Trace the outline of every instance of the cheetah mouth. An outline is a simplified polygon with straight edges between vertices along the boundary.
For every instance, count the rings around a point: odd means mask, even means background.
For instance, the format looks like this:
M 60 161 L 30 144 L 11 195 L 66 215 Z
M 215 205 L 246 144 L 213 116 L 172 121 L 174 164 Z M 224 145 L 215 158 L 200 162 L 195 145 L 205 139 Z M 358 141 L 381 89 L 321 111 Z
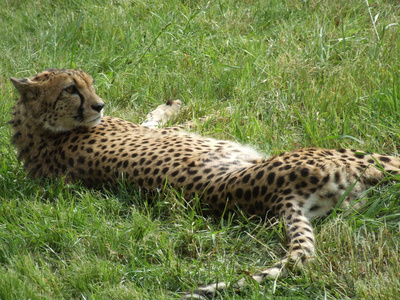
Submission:
M 103 117 L 100 115 L 98 116 L 97 116 L 90 122 L 95 122 L 101 119 Z
M 99 123 L 102 117 L 102 115 L 100 114 L 95 116 L 87 118 L 84 118 L 80 116 L 75 117 L 75 121 L 76 121 L 83 125 L 94 125 Z
M 99 115 L 95 117 L 88 120 L 87 119 L 87 123 L 93 124 L 97 124 L 99 121 L 100 123 L 100 121 L 102 117 L 102 115 Z
M 100 114 L 99 116 L 97 116 L 89 118 L 86 119 L 81 121 L 81 123 L 84 123 L 90 125 L 94 125 L 100 122 L 101 118 Z
M 97 115 L 84 118 L 83 116 L 77 116 L 76 115 L 75 120 L 81 123 L 94 123 L 99 121 L 102 117 L 102 115 L 100 114 Z

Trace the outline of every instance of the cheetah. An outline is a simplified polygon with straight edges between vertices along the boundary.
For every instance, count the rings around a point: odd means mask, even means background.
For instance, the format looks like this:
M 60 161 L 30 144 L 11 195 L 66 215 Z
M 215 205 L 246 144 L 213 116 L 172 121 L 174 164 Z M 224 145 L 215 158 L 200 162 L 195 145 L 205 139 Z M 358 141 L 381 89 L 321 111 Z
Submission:
M 252 148 L 233 142 L 204 137 L 182 130 L 183 126 L 156 128 L 179 110 L 181 101 L 171 101 L 149 115 L 142 126 L 121 119 L 103 115 L 104 101 L 95 93 L 92 77 L 81 70 L 63 69 L 48 69 L 31 78 L 11 79 L 19 94 L 19 98 L 14 108 L 12 124 L 13 134 L 12 140 L 17 149 L 18 158 L 23 161 L 27 173 L 34 178 L 64 178 L 68 183 L 80 182 L 89 187 L 97 187 L 103 185 L 117 185 L 122 178 L 140 189 L 149 191 L 161 188 L 166 184 L 175 189 L 183 190 L 184 199 L 190 199 L 197 193 L 203 206 L 209 208 L 215 216 L 227 215 L 238 208 L 248 216 L 259 216 L 263 218 L 278 217 L 283 222 L 288 235 L 289 245 L 287 255 L 275 264 L 252 276 L 255 281 L 260 282 L 267 278 L 277 278 L 285 275 L 288 265 L 295 266 L 303 264 L 314 255 L 315 242 L 310 219 L 329 215 L 336 207 L 361 207 L 360 196 L 372 186 L 378 184 L 389 174 L 399 174 L 400 160 L 395 157 L 347 149 L 331 150 L 314 148 L 297 150 L 268 158 Z M 196 290 L 183 294 L 182 299 L 206 299 L 229 286 L 241 288 L 245 285 L 244 279 L 234 283 L 223 282 L 200 286 Z

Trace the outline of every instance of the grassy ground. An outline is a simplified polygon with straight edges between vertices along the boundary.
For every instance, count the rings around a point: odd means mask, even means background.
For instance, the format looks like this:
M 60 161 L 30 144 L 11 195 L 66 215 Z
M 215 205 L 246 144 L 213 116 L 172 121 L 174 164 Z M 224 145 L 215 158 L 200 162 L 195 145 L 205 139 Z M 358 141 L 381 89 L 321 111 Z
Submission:
M 7 78 L 30 76 L 46 68 L 82 68 L 94 76 L 99 93 L 107 102 L 106 113 L 141 123 L 148 111 L 170 98 L 180 98 L 186 106 L 177 122 L 199 117 L 220 109 L 222 118 L 208 123 L 197 131 L 203 134 L 250 144 L 269 155 L 301 147 L 348 147 L 397 155 L 400 144 L 399 120 L 400 116 L 400 5 L 394 0 L 364 1 L 332 0 L 204 1 L 64 0 L 4 0 L 0 9 L 0 98 L 0 299 L 175 299 L 177 293 L 207 282 L 235 280 L 272 263 L 283 254 L 284 237 L 280 226 L 241 218 L 221 221 L 203 218 L 194 210 L 183 208 L 174 192 L 158 198 L 151 207 L 132 189 L 123 186 L 112 192 L 91 190 L 58 182 L 36 182 L 27 178 L 10 142 L 10 112 L 17 94 Z M 393 184 L 387 187 L 377 188 L 369 195 L 369 205 L 364 212 L 346 217 L 339 216 L 316 223 L 317 253 L 315 260 L 303 272 L 275 282 L 268 281 L 259 286 L 252 283 L 239 295 L 229 290 L 217 299 L 400 299 L 400 243 L 399 239 L 400 203 L 400 184 Z M 231 117 L 225 110 L 228 106 L 234 110 Z

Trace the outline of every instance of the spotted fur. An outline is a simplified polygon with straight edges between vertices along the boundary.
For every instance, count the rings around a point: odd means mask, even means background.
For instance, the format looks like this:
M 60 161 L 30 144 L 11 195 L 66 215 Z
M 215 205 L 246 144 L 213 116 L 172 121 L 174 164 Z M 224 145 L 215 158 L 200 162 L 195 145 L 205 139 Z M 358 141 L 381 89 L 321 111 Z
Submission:
M 150 128 L 112 117 L 103 117 L 102 110 L 104 103 L 92 88 L 93 80 L 89 75 L 80 70 L 59 70 L 49 69 L 31 78 L 23 79 L 10 78 L 20 95 L 14 110 L 14 118 L 11 122 L 14 132 L 13 141 L 28 173 L 34 178 L 64 178 L 70 182 L 81 182 L 89 187 L 107 184 L 116 185 L 121 177 L 141 188 L 149 190 L 163 187 L 165 183 L 176 189 L 183 189 L 185 198 L 190 199 L 197 193 L 203 205 L 209 207 L 215 215 L 226 214 L 239 207 L 247 216 L 257 215 L 262 217 L 277 216 L 281 217 L 288 233 L 289 249 L 287 256 L 276 264 L 253 276 L 257 283 L 268 277 L 276 278 L 285 274 L 287 264 L 301 264 L 314 255 L 315 244 L 310 218 L 328 215 L 341 200 L 340 206 L 358 208 L 363 204 L 356 200 L 368 189 L 382 180 L 387 172 L 397 174 L 400 166 L 399 158 L 346 149 L 332 150 L 311 148 L 298 150 L 269 158 L 248 147 L 229 141 L 217 140 L 182 131 L 181 127 L 163 128 Z M 234 283 L 220 283 L 203 286 L 192 292 L 182 295 L 184 299 L 204 299 L 229 286 L 242 287 L 244 280 Z M 147 123 L 154 127 L 154 123 L 163 122 L 173 114 L 169 104 L 162 109 L 169 110 L 167 118 L 162 117 L 162 110 L 148 116 Z M 347 192 L 345 199 L 340 198 Z

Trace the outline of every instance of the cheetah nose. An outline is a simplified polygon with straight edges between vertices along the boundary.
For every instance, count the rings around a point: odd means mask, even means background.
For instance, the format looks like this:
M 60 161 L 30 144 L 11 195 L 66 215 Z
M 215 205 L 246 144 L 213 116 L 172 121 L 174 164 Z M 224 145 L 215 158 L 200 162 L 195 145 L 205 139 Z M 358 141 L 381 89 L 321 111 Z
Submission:
M 91 106 L 92 108 L 93 109 L 98 112 L 99 112 L 103 109 L 104 105 L 103 103 L 99 103 L 101 104 L 96 104 Z

